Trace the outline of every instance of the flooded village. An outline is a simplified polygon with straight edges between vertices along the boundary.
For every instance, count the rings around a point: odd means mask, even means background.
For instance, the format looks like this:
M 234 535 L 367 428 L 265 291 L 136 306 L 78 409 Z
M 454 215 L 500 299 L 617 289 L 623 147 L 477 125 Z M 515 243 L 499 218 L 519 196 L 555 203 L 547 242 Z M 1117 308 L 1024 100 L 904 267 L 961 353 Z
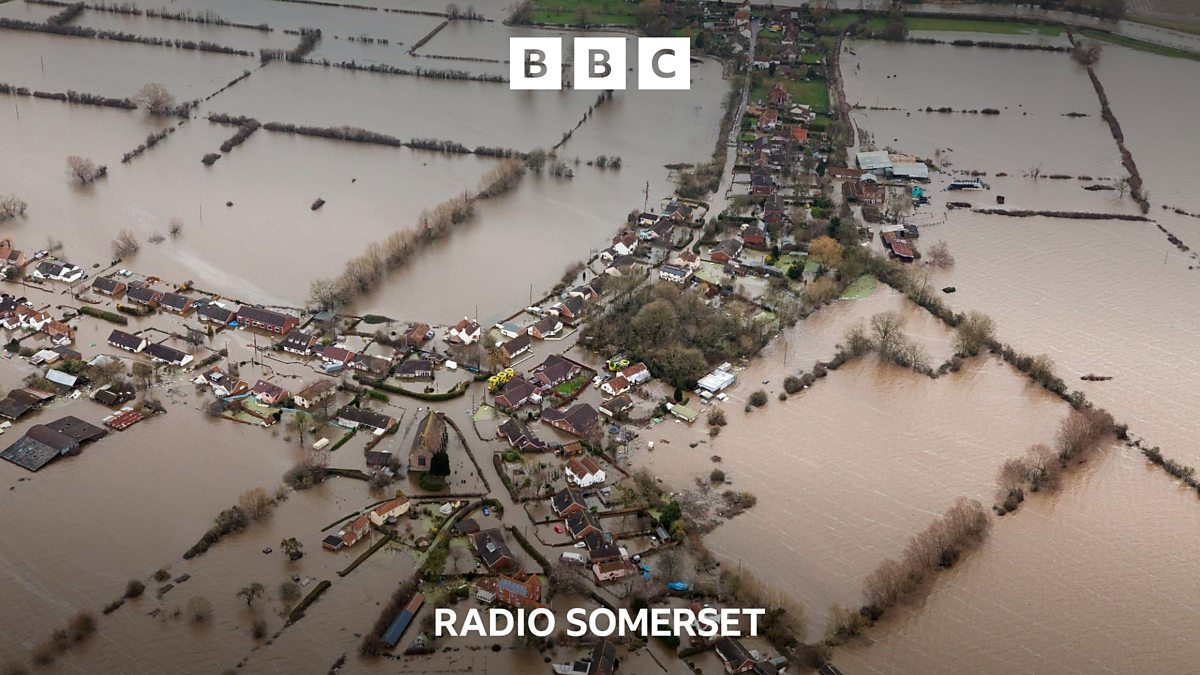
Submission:
M 1200 656 L 1196 533 L 1200 524 L 1196 406 L 1200 198 L 1186 162 L 1200 75 L 1200 16 L 1174 0 L 1018 3 L 492 1 L 135 0 L 121 3 L 0 0 L 0 512 L 0 672 L 823 673 L 1187 672 Z M 692 39 L 690 91 L 509 91 L 509 36 L 675 35 Z M 474 609 L 568 609 L 764 607 L 757 637 L 471 636 L 436 636 L 434 611 Z

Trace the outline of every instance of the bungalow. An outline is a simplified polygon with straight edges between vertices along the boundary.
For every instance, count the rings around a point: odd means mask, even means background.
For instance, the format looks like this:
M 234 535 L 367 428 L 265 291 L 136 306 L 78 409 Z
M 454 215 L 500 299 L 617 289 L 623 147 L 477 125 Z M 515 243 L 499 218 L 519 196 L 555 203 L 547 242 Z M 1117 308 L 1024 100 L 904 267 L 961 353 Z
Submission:
M 145 348 L 145 353 L 151 357 L 154 361 L 180 367 L 185 366 L 193 360 L 193 356 L 177 349 L 172 348 L 160 343 L 149 344 Z
M 884 202 L 884 190 L 875 180 L 859 179 L 861 180 L 844 182 L 841 187 L 842 195 L 847 202 L 855 202 L 865 204 L 877 205 Z
M 747 648 L 737 639 L 730 637 L 720 637 L 714 645 L 714 650 L 723 663 L 726 672 L 732 674 L 749 672 L 754 668 L 755 660 Z
M 79 381 L 78 377 L 62 371 L 51 368 L 46 371 L 45 378 L 59 387 L 59 390 L 65 393 L 74 389 L 77 385 Z
M 612 245 L 611 249 L 618 255 L 631 255 L 636 252 L 638 245 L 638 237 L 633 233 L 627 232 L 617 236 L 612 239 Z
M 14 249 L 7 245 L 7 240 L 4 245 L 0 246 L 0 266 L 7 267 L 16 267 L 20 268 L 25 266 L 27 261 L 23 251 Z
M 543 412 L 541 419 L 542 421 L 567 433 L 580 437 L 586 436 L 596 425 L 598 421 L 598 414 L 595 409 L 585 403 L 578 403 L 563 411 L 550 409 Z
M 575 297 L 569 297 L 549 311 L 553 313 L 569 322 L 573 322 L 581 318 L 584 307 L 584 302 L 581 298 Z
M 83 278 L 85 274 L 83 269 L 69 263 L 44 260 L 37 265 L 32 275 L 34 278 L 43 279 L 73 283 Z
M 260 307 L 242 306 L 237 313 L 237 321 L 247 326 L 283 335 L 289 332 L 300 323 L 297 317 Z
M 788 101 L 790 97 L 782 82 L 777 82 L 767 95 L 767 104 L 778 107 L 784 105 Z
M 200 321 L 217 324 L 223 326 L 231 325 L 237 318 L 237 312 L 226 308 L 219 304 L 214 302 L 210 302 L 197 307 L 196 316 Z
M 314 349 L 318 341 L 316 337 L 301 330 L 293 330 L 288 332 L 280 344 L 281 349 L 286 352 L 303 356 L 308 356 Z
M 396 420 L 386 415 L 361 408 L 350 406 L 345 406 L 338 411 L 337 422 L 342 426 L 353 429 L 362 428 L 373 430 L 377 434 L 382 433 L 396 424 Z
M 52 344 L 59 346 L 69 345 L 73 342 L 75 333 L 73 329 L 65 323 L 52 320 L 45 323 L 41 329 L 47 336 Z
M 699 256 L 695 253 L 689 250 L 684 250 L 670 260 L 670 264 L 676 267 L 693 271 L 699 268 L 701 262 Z
M 555 514 L 561 517 L 566 518 L 578 512 L 589 511 L 581 491 L 572 487 L 567 487 L 558 491 L 551 500 L 551 504 Z
M 633 564 L 626 560 L 616 560 L 618 561 L 595 563 L 592 568 L 596 583 L 601 584 L 608 582 L 615 581 L 638 574 L 638 570 Z
M 505 542 L 502 532 L 497 527 L 475 533 L 469 537 L 476 553 L 490 571 L 495 571 L 515 568 L 517 564 L 516 559 L 510 551 Z
M 692 218 L 694 210 L 690 205 L 672 201 L 664 210 L 664 214 L 672 220 L 678 223 L 689 222 Z
M 168 311 L 178 314 L 185 315 L 192 310 L 194 302 L 192 298 L 176 293 L 165 293 L 160 302 L 160 307 Z
M 622 375 L 618 375 L 603 383 L 600 388 L 603 394 L 609 397 L 620 395 L 630 391 L 631 385 L 629 381 Z
M 606 478 L 605 471 L 593 458 L 586 456 L 574 458 L 567 463 L 564 472 L 568 482 L 584 488 L 604 482 Z
M 581 284 L 568 292 L 568 297 L 577 297 L 586 301 L 595 300 L 599 298 L 599 290 L 590 284 Z
M 672 415 L 690 425 L 698 418 L 699 414 L 695 411 L 681 404 L 674 404 L 669 406 L 669 409 Z
M 510 418 L 497 427 L 497 436 L 503 439 L 514 449 L 518 451 L 541 451 L 546 449 L 545 443 L 539 439 L 529 430 L 525 424 L 516 418 Z
M 504 385 L 494 397 L 494 404 L 503 409 L 514 410 L 528 402 L 539 403 L 541 398 L 537 395 L 538 387 L 521 377 L 515 377 Z
M 563 326 L 562 322 L 553 316 L 546 316 L 533 325 L 528 328 L 528 334 L 537 339 L 545 339 L 556 336 L 562 332 Z
M 408 471 L 413 472 L 425 472 L 430 470 L 433 456 L 438 453 L 446 451 L 447 439 L 446 423 L 440 412 L 429 411 L 421 422 L 413 441 L 410 451 Z
M 500 332 L 502 336 L 510 338 L 515 338 L 523 332 L 520 326 L 514 322 L 505 322 L 494 325 Z
M 410 359 L 401 363 L 396 371 L 397 376 L 402 379 L 432 379 L 434 375 L 434 366 L 430 359 Z
M 99 404 L 111 407 L 123 404 L 135 398 L 136 394 L 131 385 L 105 385 L 92 394 L 91 398 Z
M 260 379 L 255 384 L 251 390 L 251 395 L 262 404 L 267 405 L 275 405 L 285 400 L 290 396 L 290 392 L 279 385 Z
M 108 338 L 108 344 L 117 348 L 136 353 L 143 351 L 149 342 L 143 337 L 134 335 L 118 329 L 114 329 Z
M 651 374 L 647 366 L 642 361 L 629 366 L 622 370 L 620 374 L 628 380 L 630 384 L 635 386 L 651 380 Z
M 130 287 L 126 292 L 126 299 L 136 304 L 148 307 L 152 307 L 162 299 L 163 293 L 147 286 Z
M 519 573 L 515 576 L 501 575 L 494 579 L 490 578 L 479 579 L 476 583 L 477 589 L 491 595 L 494 601 L 498 601 L 508 606 L 525 609 L 534 609 L 544 607 L 541 601 L 542 589 L 540 577 L 531 573 Z
M 321 360 L 328 364 L 336 364 L 344 366 L 348 363 L 355 357 L 356 353 L 339 346 L 331 345 L 327 345 L 320 353 Z
M 799 126 L 794 126 L 789 128 L 789 139 L 795 142 L 802 144 L 808 142 L 808 130 Z
M 528 334 L 524 333 L 504 343 L 500 347 L 501 351 L 507 359 L 511 359 L 529 350 L 531 346 L 532 340 Z
M 670 265 L 663 265 L 660 269 L 659 275 L 660 279 L 676 283 L 686 283 L 692 276 L 692 271 L 688 269 L 677 267 Z
M 296 394 L 294 398 L 295 405 L 305 409 L 310 409 L 325 400 L 331 397 L 335 394 L 337 387 L 336 383 L 330 379 L 322 379 L 306 387 Z
M 760 131 L 766 131 L 774 129 L 779 122 L 778 115 L 778 111 L 774 109 L 768 109 L 761 114 L 758 120 L 757 127 Z
M 599 408 L 600 413 L 610 418 L 614 417 L 618 414 L 633 407 L 634 403 L 633 399 L 627 394 L 622 394 L 609 399 L 601 404 Z
M 327 536 L 323 541 L 323 548 L 335 552 L 345 548 L 353 546 L 370 533 L 371 525 L 370 518 L 366 515 L 362 515 L 353 520 L 335 535 Z
M 454 326 L 449 329 L 448 340 L 452 342 L 456 342 L 469 345 L 478 340 L 481 334 L 481 327 L 477 322 L 465 317 L 464 319 Z
M 731 262 L 740 256 L 743 248 L 743 243 L 740 239 L 733 238 L 721 242 L 714 247 L 710 252 L 710 259 L 714 262 L 724 264 Z
M 40 330 L 52 320 L 48 313 L 36 310 L 26 304 L 16 305 L 0 324 L 6 329 L 13 330 L 20 328 L 24 328 L 36 331 Z
M 432 332 L 429 324 L 419 323 L 414 325 L 405 333 L 404 338 L 407 345 L 411 347 L 418 347 L 432 337 Z
M 377 526 L 382 526 L 390 519 L 398 518 L 408 512 L 410 505 L 408 496 L 399 495 L 394 499 L 390 500 L 370 510 L 368 516 L 371 522 Z
M 93 291 L 101 295 L 113 297 L 120 295 L 126 290 L 126 284 L 110 277 L 98 277 L 93 280 L 91 287 Z
M 575 511 L 567 516 L 564 523 L 566 531 L 574 541 L 581 541 L 588 533 L 593 532 L 602 534 L 604 530 L 600 523 L 599 518 L 596 514 L 589 509 L 584 509 Z
M 767 233 L 761 228 L 756 225 L 751 225 L 742 230 L 742 239 L 746 248 L 764 250 L 768 248 Z
M 387 374 L 391 367 L 391 362 L 389 359 L 360 352 L 354 355 L 349 362 L 349 367 L 358 371 L 376 375 L 383 375 Z
M 552 354 L 530 372 L 530 378 L 536 385 L 544 389 L 548 389 L 568 381 L 581 371 L 580 366 L 569 360 L 556 354 Z

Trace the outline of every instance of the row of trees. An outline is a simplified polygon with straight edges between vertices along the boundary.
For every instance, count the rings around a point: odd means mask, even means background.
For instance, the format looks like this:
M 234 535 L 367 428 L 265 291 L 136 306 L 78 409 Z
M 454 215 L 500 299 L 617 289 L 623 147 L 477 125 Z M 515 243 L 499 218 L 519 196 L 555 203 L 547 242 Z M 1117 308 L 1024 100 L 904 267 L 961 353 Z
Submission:
M 445 237 L 456 227 L 473 218 L 476 200 L 498 196 L 515 188 L 524 172 L 522 160 L 511 158 L 502 162 L 483 177 L 476 195 L 462 194 L 420 213 L 416 229 L 396 231 L 380 242 L 372 242 L 364 253 L 348 261 L 341 275 L 333 279 L 317 279 L 310 285 L 310 301 L 320 308 L 336 307 L 374 289 L 388 272 L 403 266 L 421 249 Z
M 978 542 L 991 523 L 986 511 L 980 502 L 960 497 L 942 516 L 935 520 L 924 530 L 911 538 L 899 560 L 891 558 L 885 560 L 865 579 L 863 587 L 863 614 L 874 621 L 901 599 L 915 591 L 934 572 L 953 565 L 965 549 Z

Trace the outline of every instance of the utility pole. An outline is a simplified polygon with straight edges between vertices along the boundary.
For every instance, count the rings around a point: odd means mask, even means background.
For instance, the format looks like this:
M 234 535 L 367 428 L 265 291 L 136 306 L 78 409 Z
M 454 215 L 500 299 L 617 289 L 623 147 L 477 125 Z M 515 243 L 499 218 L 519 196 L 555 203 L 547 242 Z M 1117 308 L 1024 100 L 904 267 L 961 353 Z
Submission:
M 648 206 L 649 190 L 650 185 L 649 181 L 646 181 L 644 193 L 645 198 L 644 199 L 644 206 L 643 210 L 644 212 L 648 210 Z

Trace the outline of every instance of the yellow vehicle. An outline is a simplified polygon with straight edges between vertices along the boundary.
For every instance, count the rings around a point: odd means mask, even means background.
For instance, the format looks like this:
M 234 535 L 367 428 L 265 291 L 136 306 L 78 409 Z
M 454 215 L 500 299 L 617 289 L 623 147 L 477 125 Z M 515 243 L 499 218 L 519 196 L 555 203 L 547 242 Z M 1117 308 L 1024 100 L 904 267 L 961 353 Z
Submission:
M 507 368 L 489 377 L 487 381 L 489 392 L 494 391 L 516 376 L 515 369 Z

